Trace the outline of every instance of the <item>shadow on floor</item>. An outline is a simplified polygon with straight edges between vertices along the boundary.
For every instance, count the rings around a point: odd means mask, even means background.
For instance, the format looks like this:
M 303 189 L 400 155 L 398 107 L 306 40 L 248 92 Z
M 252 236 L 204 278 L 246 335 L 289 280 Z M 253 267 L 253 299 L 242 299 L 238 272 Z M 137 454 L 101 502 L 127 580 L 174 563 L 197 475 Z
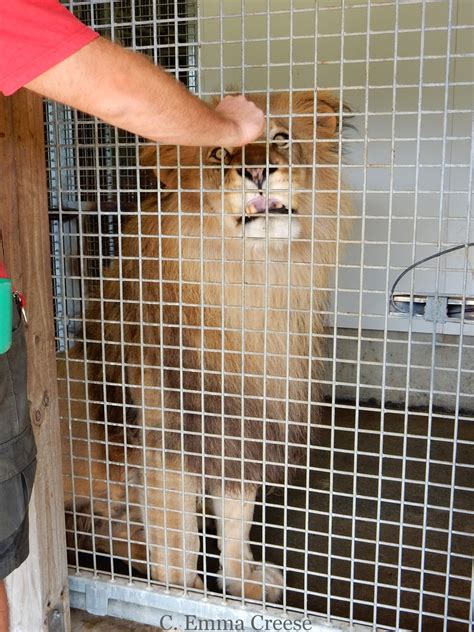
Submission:
M 156 632 L 160 632 L 159 628 L 152 626 L 134 623 L 111 617 L 100 617 L 89 614 L 81 610 L 71 609 L 71 632 Z
M 287 567 L 286 586 L 286 605 L 367 623 L 417 630 L 422 616 L 420 629 L 443 630 L 442 616 L 446 613 L 450 620 L 449 631 L 468 630 L 471 586 L 471 557 L 474 531 L 472 481 L 473 450 L 466 444 L 474 439 L 474 423 L 459 421 L 456 449 L 454 440 L 454 421 L 444 417 L 409 416 L 407 422 L 402 414 L 386 414 L 382 429 L 380 413 L 360 412 L 357 431 L 354 411 L 338 409 L 333 433 L 330 418 L 322 419 L 319 435 L 320 443 L 312 452 L 309 487 L 303 475 L 298 476 L 287 498 L 281 490 L 267 496 L 265 540 L 268 559 Z M 284 536 L 286 540 L 285 554 L 280 549 Z

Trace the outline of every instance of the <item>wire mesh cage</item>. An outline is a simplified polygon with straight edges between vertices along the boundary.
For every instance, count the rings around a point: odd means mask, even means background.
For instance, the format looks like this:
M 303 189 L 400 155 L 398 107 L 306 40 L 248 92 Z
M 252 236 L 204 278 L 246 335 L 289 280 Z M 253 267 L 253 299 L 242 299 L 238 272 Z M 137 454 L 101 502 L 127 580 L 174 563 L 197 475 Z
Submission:
M 204 99 L 242 91 L 266 112 L 265 136 L 244 149 L 212 147 L 193 149 L 155 145 L 56 104 L 45 105 L 59 382 L 63 435 L 67 535 L 73 605 L 157 625 L 157 613 L 170 617 L 161 623 L 184 628 L 203 620 L 212 629 L 280 629 L 275 622 L 287 618 L 295 630 L 308 619 L 308 626 L 357 624 L 375 629 L 468 630 L 470 618 L 471 588 L 474 353 L 474 233 L 472 218 L 472 104 L 473 12 L 469 1 L 311 0 L 244 0 L 97 2 L 73 0 L 66 6 L 100 33 L 153 58 Z M 393 282 L 414 263 L 450 248 L 449 252 L 411 267 L 393 290 Z

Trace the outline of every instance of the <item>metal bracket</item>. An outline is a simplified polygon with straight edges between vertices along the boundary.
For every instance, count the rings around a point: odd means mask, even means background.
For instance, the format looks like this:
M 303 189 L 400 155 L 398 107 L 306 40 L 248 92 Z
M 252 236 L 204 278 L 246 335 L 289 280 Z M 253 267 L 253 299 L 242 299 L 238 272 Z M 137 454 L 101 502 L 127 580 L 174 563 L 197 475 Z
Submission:
M 448 297 L 439 297 L 427 296 L 426 303 L 424 313 L 424 317 L 426 321 L 438 323 L 443 323 L 447 322 L 448 318 Z
M 65 632 L 64 610 L 62 601 L 54 607 L 49 610 L 47 615 L 46 622 L 48 632 Z
M 99 616 L 103 616 L 107 615 L 108 607 L 108 599 L 109 595 L 108 592 L 103 589 L 103 585 L 98 582 L 91 582 L 85 585 L 85 609 L 91 614 Z

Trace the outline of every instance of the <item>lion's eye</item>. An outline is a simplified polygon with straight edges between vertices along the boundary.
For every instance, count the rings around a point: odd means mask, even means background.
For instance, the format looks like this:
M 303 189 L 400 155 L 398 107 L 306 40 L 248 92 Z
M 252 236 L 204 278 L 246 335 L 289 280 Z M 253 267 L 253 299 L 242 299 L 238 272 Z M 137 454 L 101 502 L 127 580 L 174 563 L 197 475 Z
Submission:
M 220 147 L 218 147 L 213 149 L 210 153 L 209 157 L 215 161 L 219 163 L 223 160 L 227 165 L 230 161 L 231 155 L 229 151 L 227 149 Z
M 273 142 L 277 144 L 279 148 L 288 148 L 289 146 L 289 137 L 288 133 L 283 132 L 279 132 L 272 138 Z

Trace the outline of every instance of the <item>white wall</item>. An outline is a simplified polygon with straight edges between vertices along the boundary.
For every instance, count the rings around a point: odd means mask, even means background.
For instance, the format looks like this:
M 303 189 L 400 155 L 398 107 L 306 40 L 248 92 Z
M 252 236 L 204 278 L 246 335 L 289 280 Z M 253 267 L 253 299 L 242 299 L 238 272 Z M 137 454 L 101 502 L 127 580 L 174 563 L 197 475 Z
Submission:
M 233 1 L 204 0 L 199 7 L 200 41 L 200 94 L 219 94 L 228 87 L 250 91 L 324 88 L 336 90 L 354 108 L 356 132 L 348 142 L 348 165 L 343 169 L 355 203 L 356 215 L 351 238 L 339 267 L 337 322 L 338 326 L 384 329 L 388 288 L 403 267 L 444 247 L 474 239 L 474 220 L 468 227 L 472 109 L 472 54 L 474 49 L 473 4 L 470 0 L 453 1 L 450 17 L 449 1 L 425 2 L 400 2 L 397 10 L 394 2 L 372 4 L 347 0 L 342 12 L 340 0 L 259 0 Z M 438 291 L 442 293 L 474 295 L 474 247 L 468 261 L 464 250 L 442 258 L 415 272 L 414 291 L 435 293 L 439 265 Z M 388 330 L 408 331 L 409 320 L 391 315 L 388 319 Z M 412 331 L 433 332 L 433 325 L 419 320 L 412 322 Z M 459 325 L 450 324 L 436 328 L 439 333 L 459 333 Z M 410 276 L 405 277 L 398 290 L 410 291 Z M 465 325 L 464 334 L 474 334 L 474 325 Z M 448 47 L 450 54 L 446 89 Z

